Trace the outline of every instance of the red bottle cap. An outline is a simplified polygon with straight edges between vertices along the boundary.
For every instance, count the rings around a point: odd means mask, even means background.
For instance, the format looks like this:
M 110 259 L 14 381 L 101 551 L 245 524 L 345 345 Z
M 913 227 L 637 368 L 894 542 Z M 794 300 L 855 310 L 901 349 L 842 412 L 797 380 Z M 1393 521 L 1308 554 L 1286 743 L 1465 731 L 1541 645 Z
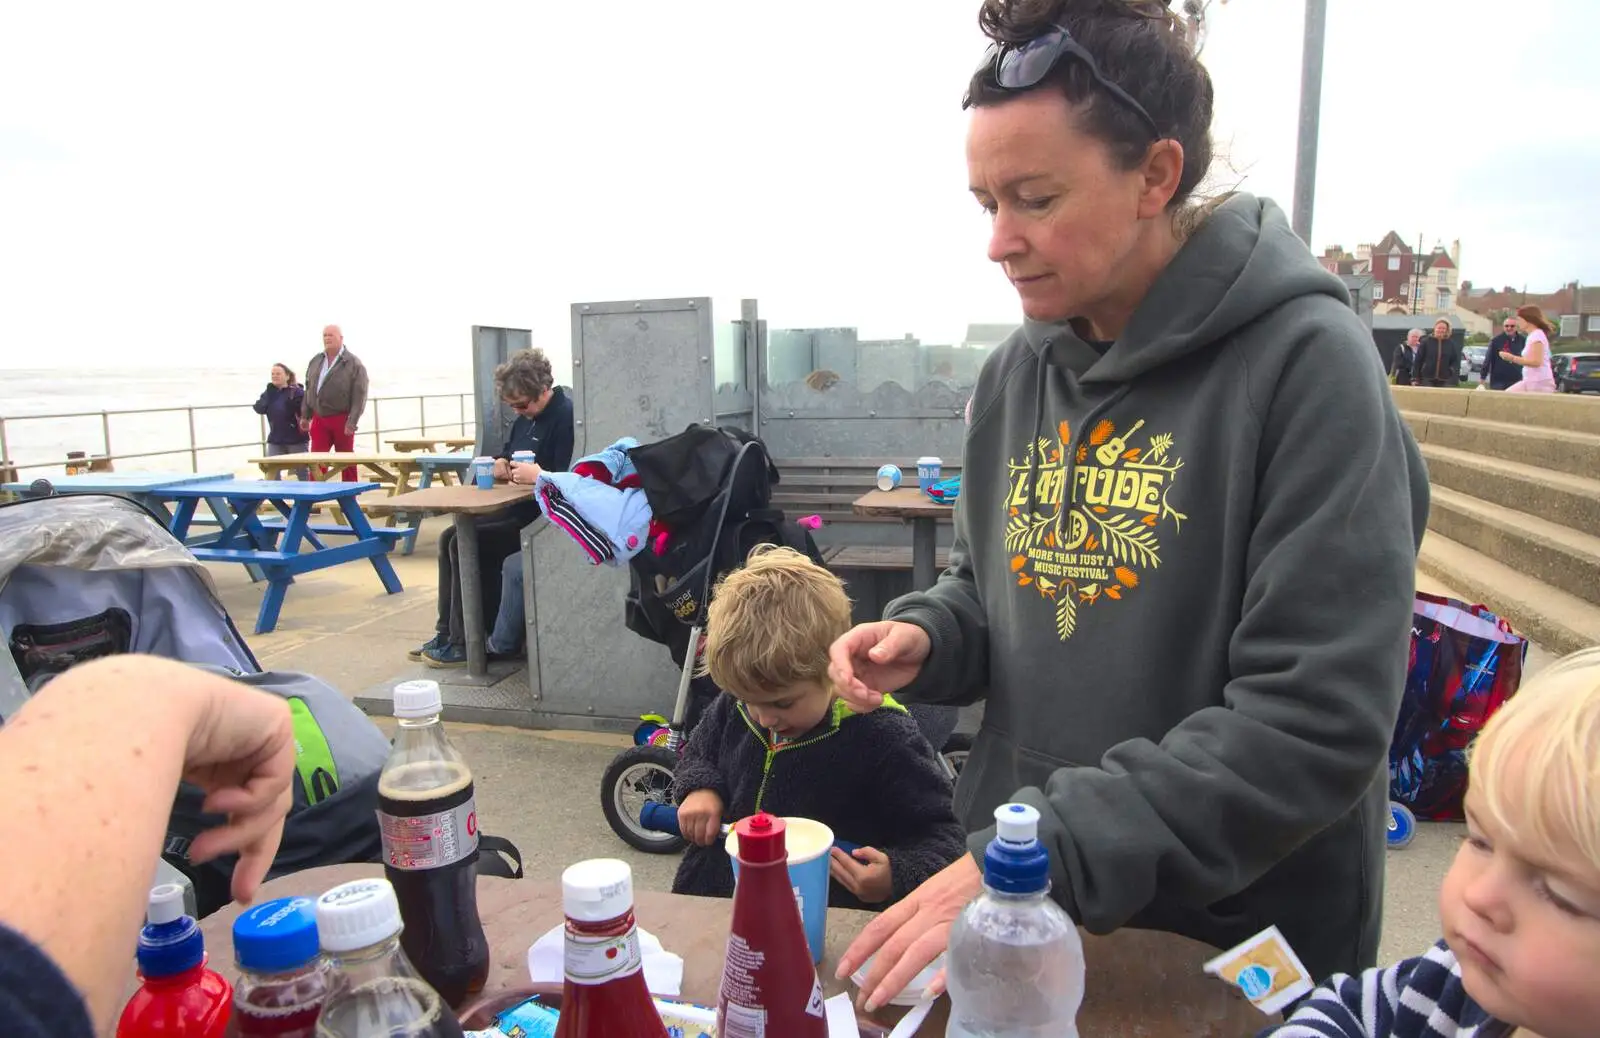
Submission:
M 765 864 L 786 861 L 786 822 L 780 817 L 761 812 L 736 822 L 735 830 L 737 834 L 738 856 L 741 862 L 752 864 Z

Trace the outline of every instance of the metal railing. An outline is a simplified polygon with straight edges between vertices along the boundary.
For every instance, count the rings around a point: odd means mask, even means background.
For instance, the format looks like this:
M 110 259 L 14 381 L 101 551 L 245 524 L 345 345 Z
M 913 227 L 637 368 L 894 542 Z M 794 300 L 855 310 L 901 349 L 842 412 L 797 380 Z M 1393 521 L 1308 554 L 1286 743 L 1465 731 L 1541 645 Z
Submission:
M 17 473 L 29 470 L 100 466 L 117 462 L 188 454 L 191 472 L 200 472 L 200 453 L 253 448 L 264 454 L 268 429 L 266 416 L 258 414 L 260 439 L 244 442 L 198 443 L 196 412 L 254 411 L 250 404 L 221 404 L 74 412 L 0 417 L 0 474 L 17 480 Z M 472 392 L 446 394 L 423 394 L 369 398 L 366 418 L 370 419 L 373 428 L 356 433 L 357 444 L 370 437 L 374 450 L 382 451 L 384 439 L 404 438 L 406 434 L 416 434 L 416 438 L 471 435 L 476 426 Z M 99 453 L 27 461 L 12 459 L 7 430 L 21 423 L 92 419 L 100 419 L 101 441 Z M 187 443 L 159 450 L 143 450 L 120 454 L 112 452 L 112 418 L 146 415 L 179 414 L 186 415 Z M 385 429 L 381 421 L 383 403 L 413 402 L 417 408 L 418 424 Z M 436 417 L 429 419 L 428 401 L 454 401 L 454 417 Z

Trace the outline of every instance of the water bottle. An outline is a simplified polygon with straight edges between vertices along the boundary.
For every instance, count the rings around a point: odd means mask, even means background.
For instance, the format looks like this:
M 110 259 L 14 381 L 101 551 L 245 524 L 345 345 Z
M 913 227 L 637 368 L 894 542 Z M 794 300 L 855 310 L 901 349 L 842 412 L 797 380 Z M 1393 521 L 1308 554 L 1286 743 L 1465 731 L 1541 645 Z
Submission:
M 985 851 L 983 893 L 966 907 L 953 925 L 949 941 L 947 985 L 952 1004 L 947 1034 L 952 1038 L 1078 1038 L 1075 1020 L 1083 995 L 1085 971 L 1082 943 L 1075 924 L 1049 897 L 1049 858 L 1037 835 L 1039 811 L 1024 804 L 1005 804 L 995 810 L 998 832 Z
M 316 1025 L 316 1038 L 462 1038 L 463 1033 L 455 1015 L 409 961 L 399 943 L 403 920 L 393 887 L 388 881 L 376 878 L 346 882 L 324 893 L 316 903 L 316 918 L 321 944 L 332 968 L 329 990 Z

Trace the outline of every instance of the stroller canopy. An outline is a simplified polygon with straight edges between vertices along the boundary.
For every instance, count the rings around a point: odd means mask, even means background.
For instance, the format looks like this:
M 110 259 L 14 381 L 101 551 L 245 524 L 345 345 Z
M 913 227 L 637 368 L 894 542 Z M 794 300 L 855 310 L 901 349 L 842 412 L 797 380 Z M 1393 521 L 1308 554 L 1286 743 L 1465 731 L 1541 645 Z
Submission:
M 10 650 L 0 655 L 0 720 L 11 715 L 32 691 L 72 661 L 118 651 L 144 653 L 253 673 L 261 668 L 234 627 L 204 566 L 144 508 L 119 496 L 85 494 L 29 499 L 0 507 L 0 633 Z

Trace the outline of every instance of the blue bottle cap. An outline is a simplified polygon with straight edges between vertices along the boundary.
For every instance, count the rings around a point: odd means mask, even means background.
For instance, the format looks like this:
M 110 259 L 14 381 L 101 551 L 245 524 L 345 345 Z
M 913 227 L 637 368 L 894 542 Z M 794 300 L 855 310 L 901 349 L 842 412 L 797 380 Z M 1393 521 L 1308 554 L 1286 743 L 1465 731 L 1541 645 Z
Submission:
M 1013 894 L 1029 894 L 1043 892 L 1049 888 L 1049 860 L 1047 852 L 1037 838 L 1037 827 L 1040 816 L 1036 809 L 1024 804 L 1003 804 L 994 811 L 998 832 L 986 847 L 984 860 L 985 884 L 999 892 Z
M 201 964 L 205 959 L 204 938 L 197 921 L 184 913 L 183 888 L 176 884 L 160 884 L 151 889 L 147 904 L 147 923 L 140 932 L 136 956 L 140 973 L 147 978 L 163 978 L 178 975 Z
M 299 968 L 313 961 L 320 953 L 314 901 L 306 896 L 272 900 L 253 907 L 235 920 L 232 930 L 235 959 L 240 969 L 262 973 L 283 973 Z

